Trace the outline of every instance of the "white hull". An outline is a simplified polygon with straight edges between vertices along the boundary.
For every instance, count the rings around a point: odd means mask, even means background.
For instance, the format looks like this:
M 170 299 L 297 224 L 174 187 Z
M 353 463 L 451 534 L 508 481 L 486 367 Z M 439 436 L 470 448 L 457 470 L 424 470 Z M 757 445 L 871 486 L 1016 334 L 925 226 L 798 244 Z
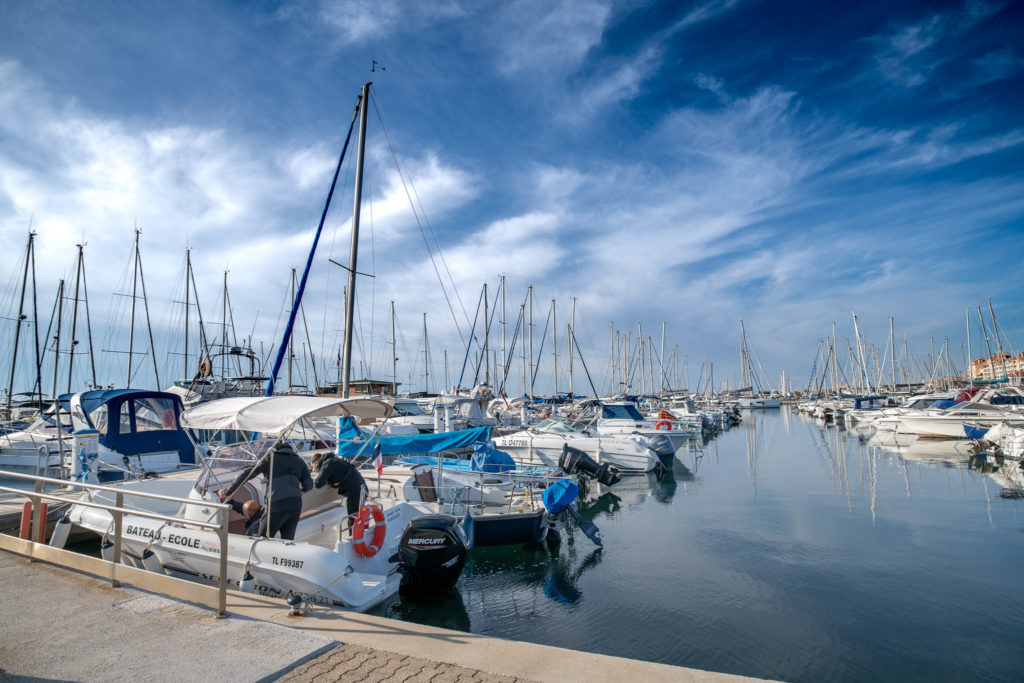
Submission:
M 382 549 L 369 559 L 357 555 L 348 539 L 339 541 L 339 526 L 346 513 L 344 507 L 336 507 L 300 521 L 295 542 L 272 539 L 257 539 L 238 534 L 228 535 L 228 584 L 240 588 L 247 567 L 253 580 L 255 592 L 276 597 L 300 596 L 307 601 L 362 612 L 371 609 L 398 591 L 401 578 L 396 565 L 387 560 L 397 552 L 401 535 L 410 521 L 432 510 L 423 504 L 384 502 L 387 533 Z M 186 579 L 214 583 L 219 579 L 219 538 L 215 532 L 189 527 L 187 523 L 172 525 L 138 516 L 125 515 L 122 548 L 123 562 L 146 568 L 141 558 L 147 549 L 152 551 L 161 570 L 170 575 Z M 71 522 L 104 537 L 112 528 L 111 516 L 105 511 L 75 506 L 71 512 Z M 189 486 L 189 482 L 172 482 Z M 200 503 L 192 507 L 202 510 Z
M 757 409 L 781 408 L 780 400 L 776 398 L 762 398 L 744 397 L 738 399 L 738 404 L 740 408 Z
M 558 467 L 559 460 L 564 444 L 584 451 L 600 464 L 609 463 L 623 471 L 646 472 L 655 469 L 660 462 L 650 449 L 634 440 L 606 439 L 591 437 L 567 438 L 551 434 L 534 434 L 530 432 L 518 432 L 493 439 L 497 449 L 506 452 L 521 466 L 535 466 Z

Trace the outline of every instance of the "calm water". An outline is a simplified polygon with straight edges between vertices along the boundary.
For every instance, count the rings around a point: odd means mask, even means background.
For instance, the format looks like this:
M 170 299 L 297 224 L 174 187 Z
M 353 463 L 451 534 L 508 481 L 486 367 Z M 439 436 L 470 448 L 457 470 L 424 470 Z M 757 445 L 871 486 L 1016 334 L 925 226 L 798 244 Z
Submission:
M 384 611 L 390 617 L 502 637 L 716 671 L 796 681 L 843 680 L 1022 680 L 1024 666 L 1024 501 L 1007 496 L 1006 482 L 969 468 L 967 455 L 947 445 L 883 445 L 865 435 L 826 427 L 785 407 L 781 411 L 745 412 L 743 423 L 703 446 L 703 452 L 680 450 L 673 473 L 661 479 L 631 476 L 609 491 L 592 493 L 581 511 L 604 531 L 605 548 L 598 550 L 579 532 L 555 554 L 507 549 L 474 550 L 454 594 L 435 604 L 394 603 Z

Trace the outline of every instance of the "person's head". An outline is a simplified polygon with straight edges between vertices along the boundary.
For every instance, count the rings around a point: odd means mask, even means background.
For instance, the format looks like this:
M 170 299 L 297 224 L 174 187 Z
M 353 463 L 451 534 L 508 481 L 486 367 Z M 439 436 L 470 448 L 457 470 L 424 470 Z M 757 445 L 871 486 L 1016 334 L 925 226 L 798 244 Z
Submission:
M 277 444 L 274 448 L 274 452 L 279 455 L 297 455 L 296 449 L 291 443 L 287 442 L 282 442 Z
M 312 469 L 317 470 L 333 455 L 333 453 L 327 452 L 318 452 L 313 455 L 310 462 Z
M 247 519 L 251 519 L 259 510 L 260 506 L 257 500 L 249 500 L 244 503 L 242 507 L 242 513 Z

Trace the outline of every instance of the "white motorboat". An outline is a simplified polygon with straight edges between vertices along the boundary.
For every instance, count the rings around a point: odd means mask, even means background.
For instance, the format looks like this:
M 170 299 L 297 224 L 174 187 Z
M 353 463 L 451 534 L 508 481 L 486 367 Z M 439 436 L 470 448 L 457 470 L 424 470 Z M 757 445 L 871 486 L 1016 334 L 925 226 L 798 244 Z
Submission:
M 599 463 L 609 463 L 624 472 L 647 472 L 659 467 L 660 461 L 655 453 L 649 448 L 647 440 L 630 432 L 607 434 L 600 432 L 593 436 L 561 420 L 549 418 L 529 428 L 494 438 L 495 446 L 513 457 L 518 464 L 525 466 L 538 466 L 557 467 L 565 445 L 583 451 Z
M 370 609 L 400 590 L 433 592 L 447 590 L 457 579 L 469 549 L 466 536 L 453 517 L 435 514 L 428 504 L 382 500 L 366 506 L 358 517 L 368 528 L 357 527 L 351 539 L 342 532 L 346 513 L 336 492 L 329 488 L 306 493 L 295 541 L 249 537 L 241 534 L 243 518 L 232 512 L 228 548 L 228 583 L 271 596 L 299 596 L 302 600 L 360 611 Z M 277 442 L 307 433 L 301 423 L 318 418 L 351 415 L 373 418 L 386 416 L 392 407 L 374 399 L 335 399 L 306 396 L 251 397 L 229 398 L 199 404 L 182 414 L 182 424 L 192 430 L 215 431 L 228 430 L 248 436 L 259 434 L 265 439 L 250 440 L 213 451 L 196 480 L 148 479 L 123 483 L 118 489 L 124 493 L 127 507 L 178 517 L 181 523 L 170 524 L 137 515 L 125 514 L 122 546 L 123 562 L 193 580 L 216 582 L 219 577 L 219 541 L 216 533 L 191 526 L 190 521 L 213 521 L 220 512 L 208 506 L 243 467 L 251 465 Z M 61 524 L 75 525 L 107 539 L 114 527 L 109 512 L 75 505 Z M 254 479 L 237 490 L 234 500 L 265 499 L 263 487 Z M 181 506 L 129 495 L 134 491 L 171 495 L 195 501 Z M 54 532 L 55 545 L 68 534 Z M 109 544 L 103 543 L 102 552 L 109 553 Z
M 597 413 L 594 423 L 596 431 L 602 436 L 621 436 L 640 435 L 648 440 L 648 446 L 655 449 L 661 454 L 662 450 L 657 441 L 665 440 L 669 442 L 672 454 L 685 445 L 691 434 L 681 422 L 679 428 L 674 428 L 671 420 L 648 420 L 639 412 L 634 403 L 626 401 L 602 403 L 595 406 Z
M 911 434 L 924 437 L 958 439 L 966 437 L 965 426 L 986 429 L 1002 423 L 1009 427 L 1024 427 L 1024 416 L 1008 412 L 999 406 L 973 401 L 959 403 L 944 410 L 932 410 L 916 413 L 910 413 L 900 416 L 896 431 L 901 434 Z
M 75 455 L 82 455 L 82 441 L 74 448 L 75 436 L 91 437 L 88 456 L 95 455 L 98 462 L 97 475 L 103 481 L 172 471 L 196 466 L 195 447 L 178 423 L 183 407 L 180 397 L 172 393 L 131 389 L 95 390 L 60 396 L 56 405 L 26 430 L 0 436 L 0 469 L 18 472 L 37 473 L 36 469 L 59 470 L 64 477 L 81 475 L 81 468 L 72 464 Z M 59 412 L 62 429 L 58 432 L 56 422 Z

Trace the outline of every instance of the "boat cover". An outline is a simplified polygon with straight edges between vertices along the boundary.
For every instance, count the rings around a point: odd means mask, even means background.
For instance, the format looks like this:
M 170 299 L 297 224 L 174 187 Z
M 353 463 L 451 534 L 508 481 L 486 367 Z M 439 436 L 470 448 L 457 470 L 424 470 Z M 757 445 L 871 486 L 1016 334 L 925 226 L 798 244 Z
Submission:
M 477 442 L 490 440 L 490 427 L 484 427 L 431 434 L 423 434 L 404 436 L 384 436 L 376 435 L 372 437 L 363 433 L 351 418 L 344 417 L 339 419 L 338 438 L 338 457 L 353 457 L 372 454 L 373 448 L 365 446 L 369 440 L 378 441 L 382 455 L 403 455 L 413 453 L 432 453 L 470 446 Z
M 219 430 L 237 430 L 270 434 L 280 434 L 300 420 L 308 418 L 355 415 L 368 418 L 380 418 L 389 416 L 393 407 L 378 399 L 340 399 L 311 396 L 280 395 L 267 397 L 236 397 L 220 399 L 198 404 L 190 408 L 182 414 L 181 423 L 185 428 Z

